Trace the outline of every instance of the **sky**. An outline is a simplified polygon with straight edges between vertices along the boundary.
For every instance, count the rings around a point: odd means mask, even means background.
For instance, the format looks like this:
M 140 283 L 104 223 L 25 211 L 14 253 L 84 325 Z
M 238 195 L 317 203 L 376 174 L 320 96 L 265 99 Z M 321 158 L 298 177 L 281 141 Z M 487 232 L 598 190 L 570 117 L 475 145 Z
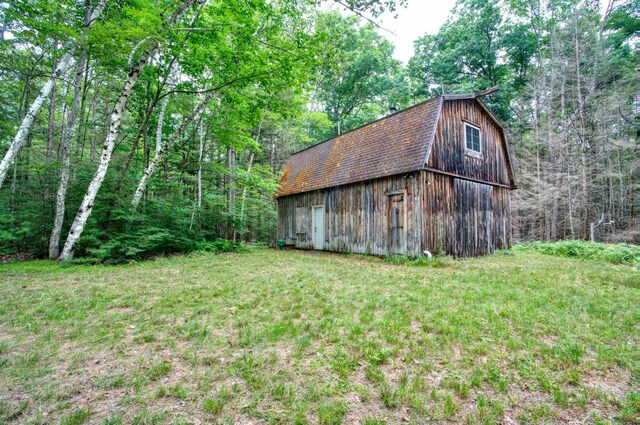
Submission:
M 435 34 L 446 19 L 450 11 L 455 6 L 455 0 L 408 0 L 408 6 L 405 8 L 401 7 L 392 14 L 386 13 L 374 20 L 376 23 L 395 34 L 379 29 L 378 32 L 393 43 L 396 47 L 394 55 L 395 57 L 405 63 L 413 56 L 413 41 L 426 33 Z M 352 13 L 343 11 L 346 14 Z M 397 18 L 393 17 L 397 14 Z
M 386 31 L 378 30 L 381 34 L 394 43 L 396 47 L 394 56 L 405 63 L 413 56 L 413 41 L 426 33 L 435 34 L 445 21 L 450 11 L 455 5 L 455 0 L 409 0 L 407 8 L 399 8 L 394 14 L 387 13 L 383 15 L 376 20 L 381 26 L 395 33 L 395 36 Z M 392 15 L 398 15 L 396 20 Z

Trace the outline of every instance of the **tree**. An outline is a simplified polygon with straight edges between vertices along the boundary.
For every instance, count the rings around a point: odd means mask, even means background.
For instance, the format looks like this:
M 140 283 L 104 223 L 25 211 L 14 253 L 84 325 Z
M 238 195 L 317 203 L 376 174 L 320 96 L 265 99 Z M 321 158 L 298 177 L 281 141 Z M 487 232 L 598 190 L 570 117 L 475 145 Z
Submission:
M 340 134 L 346 130 L 356 127 L 377 118 L 391 107 L 398 107 L 398 96 L 393 96 L 401 70 L 401 63 L 392 57 L 394 48 L 392 44 L 377 33 L 372 23 L 361 26 L 355 17 L 346 18 L 335 12 L 319 15 L 317 30 L 327 40 L 332 40 L 321 53 L 321 59 L 316 80 L 316 97 L 334 124 L 336 134 Z
M 9 148 L 6 152 L 0 164 L 0 190 L 6 177 L 9 168 L 26 142 L 30 130 L 44 102 L 49 96 L 54 86 L 56 80 L 62 76 L 72 64 L 74 59 L 74 54 L 78 46 L 77 41 L 72 40 L 64 47 L 65 53 L 55 68 L 51 76 L 42 87 L 39 94 L 33 102 L 23 119 L 21 124 Z M 107 0 L 100 0 L 89 17 L 85 21 L 83 33 L 84 37 L 92 24 L 97 20 L 105 6 Z
M 509 124 L 518 162 L 519 190 L 515 194 L 515 226 L 517 238 L 527 240 L 556 240 L 560 238 L 588 238 L 590 223 L 599 219 L 603 213 L 616 223 L 609 238 L 633 240 L 637 219 L 633 204 L 636 181 L 632 157 L 637 157 L 637 128 L 631 117 L 631 99 L 638 89 L 634 60 L 627 41 L 637 28 L 637 20 L 629 19 L 632 2 L 610 3 L 601 15 L 599 3 L 590 1 L 560 1 L 513 0 L 505 4 L 489 0 L 461 0 L 448 21 L 436 35 L 426 35 L 416 41 L 416 52 L 408 65 L 415 96 L 425 97 L 440 93 L 471 92 L 496 84 L 502 89 L 487 102 L 495 113 Z
M 120 128 L 128 99 L 142 72 L 144 67 L 159 47 L 159 42 L 152 39 L 136 63 L 132 66 L 127 79 L 117 99 L 110 119 L 109 128 L 97 169 L 69 231 L 69 234 L 59 258 L 59 262 L 72 258 L 77 244 L 94 204 L 96 197 L 105 177 Z M 184 14 L 195 4 L 200 4 L 204 0 L 185 0 L 176 7 L 163 21 L 163 26 L 158 29 L 159 35 L 180 21 Z M 143 38 L 142 42 L 147 41 Z M 136 49 L 134 48 L 132 56 Z

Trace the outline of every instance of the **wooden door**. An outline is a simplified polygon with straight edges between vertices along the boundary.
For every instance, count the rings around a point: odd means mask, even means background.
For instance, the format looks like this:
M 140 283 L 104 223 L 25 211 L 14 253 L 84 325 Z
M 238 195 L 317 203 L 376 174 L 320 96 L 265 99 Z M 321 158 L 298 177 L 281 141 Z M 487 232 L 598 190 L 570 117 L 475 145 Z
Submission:
M 454 184 L 455 206 L 455 226 L 456 230 L 455 253 L 456 257 L 471 257 L 489 253 L 495 250 L 494 241 L 492 240 L 493 228 L 492 198 L 493 192 L 493 186 L 459 179 L 455 179 Z
M 313 208 L 313 239 L 314 249 L 319 250 L 324 250 L 324 206 L 317 206 Z
M 388 201 L 388 228 L 389 232 L 388 243 L 388 250 L 390 254 L 406 254 L 406 239 L 405 216 L 405 197 L 404 193 L 389 194 Z

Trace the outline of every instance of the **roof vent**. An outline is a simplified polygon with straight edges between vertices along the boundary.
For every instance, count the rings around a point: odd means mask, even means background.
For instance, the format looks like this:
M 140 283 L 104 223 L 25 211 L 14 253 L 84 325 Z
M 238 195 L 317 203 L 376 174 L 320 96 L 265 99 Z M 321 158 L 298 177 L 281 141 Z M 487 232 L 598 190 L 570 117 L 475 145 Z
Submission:
M 389 115 L 391 115 L 397 112 L 397 108 L 395 106 L 391 106 L 393 107 L 390 107 L 389 111 Z

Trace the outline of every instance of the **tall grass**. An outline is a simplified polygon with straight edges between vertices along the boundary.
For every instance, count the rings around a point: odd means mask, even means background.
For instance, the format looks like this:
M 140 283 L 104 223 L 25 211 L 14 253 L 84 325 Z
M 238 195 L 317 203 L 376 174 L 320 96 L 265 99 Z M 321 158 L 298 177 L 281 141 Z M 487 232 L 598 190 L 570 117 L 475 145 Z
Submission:
M 555 242 L 534 242 L 519 244 L 514 247 L 514 250 L 531 250 L 554 256 L 602 261 L 617 264 L 621 264 L 640 265 L 640 247 L 626 244 L 609 244 L 590 242 L 575 240 L 566 240 Z

